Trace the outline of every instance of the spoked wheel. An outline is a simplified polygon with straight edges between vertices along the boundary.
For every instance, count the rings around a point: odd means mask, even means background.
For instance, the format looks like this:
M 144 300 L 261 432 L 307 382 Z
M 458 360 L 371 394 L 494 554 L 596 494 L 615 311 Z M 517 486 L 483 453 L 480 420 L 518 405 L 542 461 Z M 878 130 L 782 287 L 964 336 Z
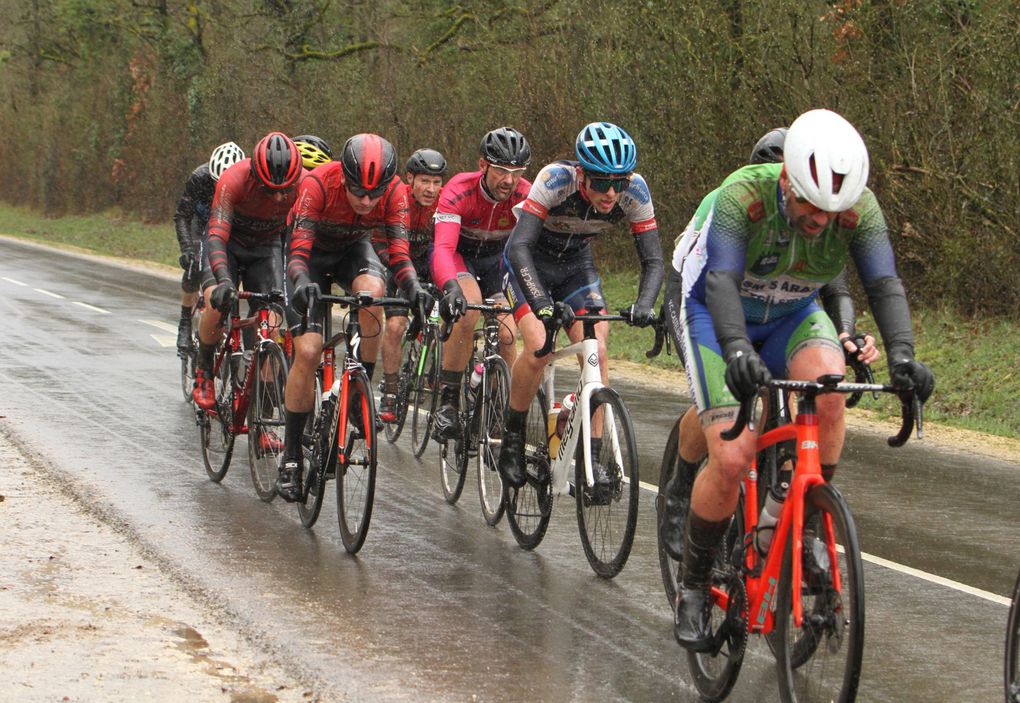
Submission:
M 420 458 L 426 449 L 431 431 L 433 418 L 438 406 L 442 349 L 435 331 L 430 327 L 426 334 L 413 380 L 414 384 L 412 395 L 413 399 L 411 424 L 413 456 Z
M 248 457 L 255 493 L 264 501 L 271 501 L 276 495 L 275 482 L 278 475 L 279 457 L 283 450 L 285 417 L 284 392 L 287 375 L 287 363 L 282 349 L 274 342 L 263 342 L 257 350 L 256 364 L 248 415 Z
M 743 661 L 748 635 L 747 593 L 737 567 L 742 561 L 743 527 L 742 512 L 738 509 L 724 537 L 724 543 L 718 554 L 712 573 L 712 587 L 713 606 L 710 612 L 710 630 L 713 635 L 713 648 L 707 652 L 686 652 L 688 664 L 695 685 L 704 701 L 721 701 L 727 697 L 737 679 Z
M 618 394 L 610 388 L 601 388 L 592 393 L 590 409 L 593 420 L 601 416 L 603 424 L 601 442 L 592 437 L 592 470 L 595 484 L 588 485 L 586 473 L 583 441 L 578 442 L 575 459 L 575 497 L 579 530 L 585 554 L 593 570 L 602 578 L 612 578 L 625 566 L 631 550 L 636 526 L 640 486 L 636 443 L 630 415 Z
M 377 463 L 377 451 L 374 400 L 367 376 L 361 368 L 350 372 L 348 387 L 348 409 L 346 435 L 343 442 L 343 454 L 338 456 L 336 474 L 337 508 L 341 538 L 345 548 L 351 554 L 357 553 L 363 545 L 367 534 L 372 512 Z
M 230 356 L 223 356 L 219 369 L 214 378 L 216 410 L 212 412 L 198 410 L 203 461 L 207 472 L 212 481 L 219 482 L 225 477 L 231 461 L 235 438 L 232 432 L 233 416 L 234 390 L 230 375 Z
M 1020 703 L 1020 577 L 1019 575 L 1014 590 L 1008 618 L 1005 652 L 1005 687 L 1007 703 Z
M 505 510 L 505 499 L 503 483 L 497 468 L 497 462 L 502 442 L 503 429 L 506 424 L 505 416 L 509 398 L 509 371 L 506 363 L 500 356 L 487 360 L 484 380 L 484 388 L 481 407 L 477 409 L 479 432 L 477 438 L 477 466 L 478 489 L 482 513 L 488 525 L 495 526 L 500 520 Z
M 461 409 L 460 415 L 462 427 L 461 438 L 454 441 L 450 440 L 440 443 L 440 479 L 444 497 L 447 503 L 453 505 L 458 501 L 462 493 L 465 482 L 469 458 L 469 450 L 475 440 L 472 431 L 472 421 L 474 401 L 477 395 L 476 391 L 471 389 L 468 380 L 470 376 L 470 371 L 465 374 L 461 389 L 460 405 Z M 469 370 L 474 365 L 469 363 Z
M 785 703 L 811 701 L 851 701 L 855 699 L 859 680 L 864 638 L 864 586 L 862 561 L 853 519 L 841 494 L 828 483 L 812 487 L 805 498 L 806 509 L 813 508 L 819 511 L 815 538 L 805 531 L 802 582 L 793 586 L 800 592 L 803 616 L 801 627 L 795 625 L 792 610 L 792 535 L 784 556 L 775 613 L 777 668 L 782 699 Z
M 666 486 L 673 476 L 679 469 L 679 431 L 680 421 L 677 420 L 668 436 L 663 455 L 659 478 L 658 491 L 655 501 L 657 518 L 656 522 L 657 530 L 656 534 L 658 555 L 662 580 L 666 596 L 671 609 L 675 607 L 681 562 L 673 559 L 663 545 L 658 528 L 664 519 L 666 506 Z
M 199 341 L 196 333 L 193 332 L 190 342 L 190 346 L 186 351 L 178 350 L 178 355 L 180 360 L 181 372 L 181 386 L 183 395 L 185 401 L 193 404 L 193 396 L 195 369 L 196 367 Z
M 518 544 L 525 549 L 533 549 L 540 544 L 547 530 L 553 502 L 548 447 L 547 419 L 548 415 L 547 402 L 541 387 L 530 405 L 526 421 L 525 442 L 525 467 L 527 482 L 518 489 L 508 488 L 506 496 L 506 514 L 509 527 Z
M 396 395 L 395 414 L 395 421 L 385 424 L 385 436 L 390 443 L 395 443 L 401 434 L 405 424 L 412 390 L 411 385 L 414 378 L 421 347 L 421 343 L 416 339 L 404 343 L 402 358 L 398 376 L 398 387 Z
M 326 479 L 334 475 L 336 462 L 335 443 L 335 433 L 328 432 L 329 424 L 325 428 L 321 425 L 333 422 L 334 407 L 333 400 L 322 402 L 322 378 L 317 374 L 315 381 L 315 399 L 312 412 L 308 416 L 302 439 L 303 462 L 302 471 L 302 488 L 304 492 L 304 501 L 298 503 L 298 511 L 303 527 L 312 528 L 319 517 L 324 498 Z

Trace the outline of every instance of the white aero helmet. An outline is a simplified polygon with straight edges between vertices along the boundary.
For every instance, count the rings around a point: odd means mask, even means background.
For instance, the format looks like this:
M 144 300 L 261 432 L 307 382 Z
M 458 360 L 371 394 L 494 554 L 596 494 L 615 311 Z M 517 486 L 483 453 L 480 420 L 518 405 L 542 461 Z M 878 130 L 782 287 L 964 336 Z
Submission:
M 211 175 L 214 181 L 218 181 L 223 172 L 230 166 L 246 157 L 243 151 L 236 143 L 231 141 L 223 144 L 215 148 L 212 153 L 208 164 Z
M 784 143 L 784 159 L 786 174 L 796 194 L 827 212 L 840 212 L 850 209 L 863 193 L 869 173 L 869 159 L 867 149 L 859 133 L 846 119 L 834 112 L 824 109 L 815 109 L 800 115 L 790 126 Z M 842 176 L 842 180 L 836 188 L 836 175 Z

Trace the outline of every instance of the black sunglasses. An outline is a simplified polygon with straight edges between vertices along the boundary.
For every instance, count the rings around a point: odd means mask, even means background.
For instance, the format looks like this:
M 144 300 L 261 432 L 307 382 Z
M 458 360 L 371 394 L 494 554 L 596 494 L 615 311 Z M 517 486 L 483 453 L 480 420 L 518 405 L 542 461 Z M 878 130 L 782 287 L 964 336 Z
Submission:
M 616 193 L 621 193 L 627 190 L 631 179 L 631 175 L 616 177 L 600 177 L 586 174 L 589 182 L 588 187 L 593 191 L 600 193 L 607 193 L 610 189 L 614 189 Z
M 388 183 L 384 183 L 372 189 L 368 189 L 356 184 L 348 182 L 345 185 L 347 189 L 356 197 L 362 197 L 367 196 L 372 199 L 380 197 L 384 194 L 389 184 Z

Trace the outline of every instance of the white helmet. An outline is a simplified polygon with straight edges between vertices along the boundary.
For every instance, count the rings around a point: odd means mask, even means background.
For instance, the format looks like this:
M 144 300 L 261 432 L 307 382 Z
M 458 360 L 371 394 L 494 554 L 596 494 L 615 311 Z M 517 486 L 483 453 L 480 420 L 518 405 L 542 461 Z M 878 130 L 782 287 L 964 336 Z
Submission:
M 245 158 L 245 154 L 241 148 L 234 142 L 227 142 L 215 148 L 211 155 L 208 166 L 212 177 L 214 181 L 218 181 L 223 172 L 230 166 L 239 161 Z
M 802 114 L 790 126 L 784 143 L 784 159 L 786 174 L 797 196 L 805 198 L 817 207 L 827 212 L 841 212 L 849 209 L 857 202 L 865 188 L 869 172 L 869 159 L 867 149 L 859 133 L 846 119 L 834 112 L 823 109 L 815 109 Z M 838 190 L 834 188 L 835 175 L 844 176 Z

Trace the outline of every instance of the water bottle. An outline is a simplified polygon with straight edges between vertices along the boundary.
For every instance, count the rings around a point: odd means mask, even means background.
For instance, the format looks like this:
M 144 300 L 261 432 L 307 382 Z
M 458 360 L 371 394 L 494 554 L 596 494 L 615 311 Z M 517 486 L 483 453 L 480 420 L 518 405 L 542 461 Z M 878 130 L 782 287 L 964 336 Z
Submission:
M 472 390 L 476 389 L 481 382 L 484 371 L 484 366 L 480 361 L 474 365 L 469 381 L 469 385 Z
M 782 482 L 778 485 L 781 492 L 778 496 L 770 487 L 762 512 L 759 515 L 757 529 L 755 537 L 755 543 L 759 553 L 763 556 L 767 554 L 774 530 L 782 511 L 789 483 Z
M 561 439 L 575 401 L 575 393 L 570 393 L 565 396 L 560 406 L 560 410 L 557 418 L 556 429 L 556 436 Z

